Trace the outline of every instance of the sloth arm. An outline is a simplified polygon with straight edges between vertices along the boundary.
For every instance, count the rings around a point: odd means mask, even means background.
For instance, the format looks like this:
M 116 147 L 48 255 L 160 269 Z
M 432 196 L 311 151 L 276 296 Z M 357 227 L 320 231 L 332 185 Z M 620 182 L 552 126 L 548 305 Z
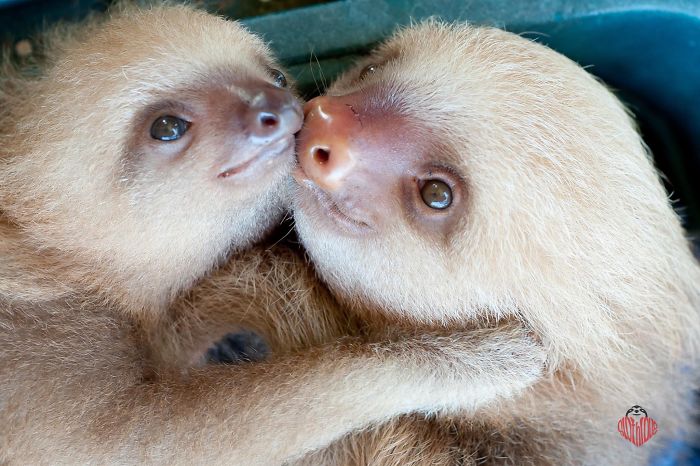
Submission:
M 164 324 L 152 327 L 150 346 L 156 349 L 154 357 L 160 358 L 158 364 L 179 368 L 201 364 L 206 350 L 227 334 L 243 330 L 252 331 L 262 336 L 272 354 L 286 353 L 332 342 L 344 336 L 358 334 L 357 322 L 345 313 L 318 279 L 299 252 L 284 245 L 278 245 L 268 249 L 257 248 L 237 254 L 224 265 L 202 280 L 172 305 L 164 319 Z
M 14 316 L 11 325 L 0 325 L 0 335 L 5 351 L 0 352 L 0 375 L 3 380 L 0 413 L 5 421 L 0 428 L 0 459 L 18 458 L 41 463 L 52 457 L 52 461 L 123 463 L 138 461 L 161 463 L 220 462 L 222 457 L 231 464 L 278 464 L 328 444 L 346 434 L 404 413 L 473 409 L 496 398 L 511 396 L 534 382 L 542 372 L 544 353 L 521 326 L 507 323 L 498 328 L 448 334 L 430 334 L 373 344 L 351 337 L 300 352 L 280 355 L 259 363 L 231 365 L 209 365 L 181 374 L 162 373 L 145 364 L 137 331 L 122 319 L 84 310 L 49 312 L 32 309 L 2 313 Z

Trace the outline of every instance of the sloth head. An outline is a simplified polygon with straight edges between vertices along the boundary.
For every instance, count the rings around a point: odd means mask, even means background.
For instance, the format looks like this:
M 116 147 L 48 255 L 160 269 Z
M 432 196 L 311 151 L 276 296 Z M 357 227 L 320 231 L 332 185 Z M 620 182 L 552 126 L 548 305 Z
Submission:
M 295 218 L 301 238 L 321 276 L 351 305 L 376 307 L 405 319 L 446 322 L 478 317 L 520 316 L 551 345 L 552 355 L 593 363 L 613 345 L 623 345 L 623 331 L 652 332 L 659 322 L 668 322 L 669 339 L 678 336 L 680 320 L 690 318 L 687 295 L 677 300 L 678 290 L 669 281 L 679 276 L 678 269 L 698 277 L 681 228 L 633 124 L 620 102 L 600 83 L 568 59 L 543 46 L 501 30 L 430 22 L 399 32 L 305 107 L 305 126 L 299 136 Z
M 626 412 L 625 416 L 630 416 L 630 415 L 638 417 L 642 415 L 644 415 L 644 417 L 648 417 L 648 415 L 645 409 L 638 405 L 635 405 L 630 408 Z
M 31 78 L 17 74 L 5 83 L 5 98 L 15 93 L 2 122 L 0 206 L 5 217 L 18 226 L 35 248 L 54 252 L 84 266 L 110 287 L 101 272 L 110 277 L 117 293 L 122 288 L 137 296 L 140 287 L 159 301 L 201 274 L 232 248 L 244 246 L 257 238 L 280 217 L 285 183 L 293 160 L 294 133 L 301 127 L 301 108 L 264 44 L 237 24 L 190 8 L 176 6 L 114 12 L 107 20 L 69 32 L 59 31 L 46 43 L 46 62 L 42 76 Z

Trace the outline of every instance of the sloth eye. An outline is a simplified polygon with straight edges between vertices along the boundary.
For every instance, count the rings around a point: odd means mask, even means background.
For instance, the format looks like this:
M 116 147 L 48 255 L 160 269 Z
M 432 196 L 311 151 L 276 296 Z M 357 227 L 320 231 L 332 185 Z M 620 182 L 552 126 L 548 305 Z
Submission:
M 287 88 L 288 84 L 286 77 L 281 71 L 270 67 L 269 73 L 272 78 L 274 85 L 280 88 Z
M 157 118 L 153 123 L 150 130 L 151 137 L 154 139 L 167 142 L 176 140 L 181 138 L 188 129 L 190 125 L 190 123 L 180 118 L 169 115 L 165 115 Z
M 452 201 L 452 192 L 449 186 L 445 182 L 438 180 L 427 180 L 421 188 L 421 196 L 425 204 L 432 209 L 440 210 L 445 209 L 451 205 Z
M 374 64 L 369 64 L 360 72 L 359 79 L 361 80 L 374 73 L 378 70 L 378 66 Z

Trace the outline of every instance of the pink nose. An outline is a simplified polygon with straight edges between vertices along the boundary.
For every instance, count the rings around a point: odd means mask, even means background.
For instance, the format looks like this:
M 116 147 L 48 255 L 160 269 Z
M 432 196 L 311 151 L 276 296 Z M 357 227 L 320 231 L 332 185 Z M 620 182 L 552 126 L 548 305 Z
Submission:
M 321 188 L 327 191 L 334 191 L 341 187 L 344 179 L 354 166 L 356 160 L 349 146 L 348 142 L 358 122 L 351 106 L 343 102 L 341 98 L 324 96 L 312 99 L 304 106 L 305 122 L 299 135 L 298 156 L 299 162 L 307 177 Z
M 271 86 L 261 86 L 257 85 L 248 89 L 250 93 L 256 95 L 248 107 L 243 119 L 250 136 L 251 142 L 258 144 L 267 144 L 283 136 L 297 132 L 302 124 L 302 111 L 300 103 L 289 91 L 275 88 Z

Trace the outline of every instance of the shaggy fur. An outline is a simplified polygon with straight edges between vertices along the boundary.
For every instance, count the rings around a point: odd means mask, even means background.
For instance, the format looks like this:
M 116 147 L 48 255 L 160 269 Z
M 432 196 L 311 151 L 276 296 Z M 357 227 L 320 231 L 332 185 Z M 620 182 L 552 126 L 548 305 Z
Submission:
M 80 28 L 56 31 L 43 45 L 46 62 L 32 69 L 14 69 L 6 64 L 0 85 L 0 443 L 1 464 L 277 464 L 328 444 L 347 433 L 415 411 L 472 409 L 497 397 L 511 398 L 541 375 L 544 356 L 520 324 L 504 323 L 494 329 L 453 332 L 438 329 L 402 339 L 371 343 L 351 337 L 256 364 L 204 367 L 196 357 L 211 341 L 241 325 L 254 329 L 277 329 L 284 346 L 325 341 L 309 335 L 337 335 L 344 322 L 332 299 L 296 255 L 238 252 L 224 268 L 173 306 L 169 304 L 226 257 L 253 244 L 279 219 L 292 152 L 262 157 L 243 172 L 223 179 L 219 171 L 233 159 L 249 161 L 270 146 L 261 138 L 249 137 L 243 118 L 263 94 L 293 101 L 292 95 L 274 87 L 269 68 L 275 66 L 264 45 L 236 24 L 184 7 L 156 7 L 144 10 L 125 8 Z M 162 114 L 186 115 L 192 124 L 185 138 L 164 144 L 149 137 L 150 123 Z M 292 277 L 281 286 L 302 291 L 310 305 L 279 300 L 280 276 Z M 230 284 L 233 276 L 235 295 L 217 299 L 219 278 Z M 301 319 L 311 320 L 307 334 L 298 329 Z M 517 376 L 519 381 L 503 386 L 502 380 Z M 528 355 L 513 362 L 513 352 Z M 298 328 L 291 337 L 284 329 Z
M 387 319 L 417 328 L 439 325 L 456 330 L 477 319 L 515 318 L 533 330 L 546 347 L 549 373 L 521 395 L 451 420 L 427 421 L 414 417 L 356 435 L 310 457 L 307 464 L 642 464 L 671 439 L 681 438 L 693 412 L 689 404 L 695 380 L 700 332 L 700 270 L 644 145 L 624 107 L 604 86 L 568 59 L 543 46 L 499 30 L 430 22 L 399 32 L 330 87 L 327 94 L 344 105 L 358 121 L 356 132 L 337 143 L 352 145 L 356 158 L 347 175 L 349 188 L 329 191 L 341 208 L 373 227 L 369 234 L 344 233 L 324 218 L 317 196 L 302 183 L 295 204 L 295 218 L 301 239 L 320 276 L 336 295 L 370 327 L 381 332 Z M 463 191 L 447 213 L 451 220 L 426 227 L 432 220 L 415 212 L 400 184 L 422 170 L 421 162 L 446 167 Z M 639 448 L 617 434 L 617 421 L 634 404 L 642 405 L 658 423 L 659 434 Z M 420 156 L 399 175 L 392 173 L 417 149 Z M 349 124 L 331 130 L 327 138 L 344 138 Z M 309 147 L 325 142 L 310 135 Z M 360 73 L 369 64 L 377 65 L 373 73 Z M 302 130 L 299 157 L 306 148 Z

